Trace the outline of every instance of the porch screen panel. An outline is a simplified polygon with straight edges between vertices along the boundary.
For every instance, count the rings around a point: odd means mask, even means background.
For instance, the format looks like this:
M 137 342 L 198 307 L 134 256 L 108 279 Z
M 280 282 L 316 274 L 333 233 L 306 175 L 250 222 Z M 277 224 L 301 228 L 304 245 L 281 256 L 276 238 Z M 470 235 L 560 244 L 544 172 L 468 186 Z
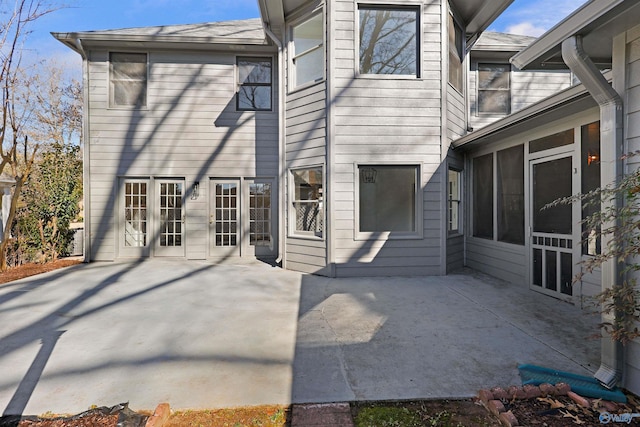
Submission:
M 144 247 L 147 245 L 148 237 L 147 229 L 148 225 L 147 212 L 147 182 L 131 182 L 129 181 L 125 183 L 124 200 L 124 215 L 125 221 L 123 233 L 124 233 L 124 246 L 129 247 Z
M 250 224 L 249 236 L 250 244 L 254 246 L 270 246 L 271 242 L 271 183 L 251 183 L 249 186 L 249 208 Z
M 159 242 L 161 247 L 177 247 L 182 246 L 182 228 L 183 206 L 183 183 L 173 182 L 171 183 L 160 183 L 160 229 Z
M 533 232 L 564 234 L 572 234 L 572 206 L 567 204 L 544 209 L 546 205 L 558 199 L 571 196 L 572 170 L 572 160 L 568 157 L 537 164 L 533 168 Z
M 524 185 L 524 146 L 520 145 L 508 149 L 502 150 L 497 152 L 497 199 L 498 197 L 497 213 L 498 241 L 522 245 L 524 245 L 524 218 L 525 214 Z
M 215 186 L 215 247 L 232 247 L 237 245 L 238 215 L 238 185 L 235 183 L 217 183 Z
M 493 154 L 473 158 L 473 235 L 480 238 L 493 239 Z

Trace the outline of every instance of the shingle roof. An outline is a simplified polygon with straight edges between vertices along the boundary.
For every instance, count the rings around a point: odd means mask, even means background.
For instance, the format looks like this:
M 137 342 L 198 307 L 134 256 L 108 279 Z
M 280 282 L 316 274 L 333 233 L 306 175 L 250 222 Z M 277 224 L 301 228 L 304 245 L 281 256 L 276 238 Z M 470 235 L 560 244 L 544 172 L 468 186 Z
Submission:
M 526 47 L 537 39 L 535 37 L 503 33 L 487 31 L 483 33 L 473 47 L 472 50 L 496 50 L 497 47 L 500 50 L 507 50 L 518 51 Z
M 266 38 L 262 23 L 258 17 L 252 19 L 193 24 L 156 26 L 79 32 L 57 33 L 52 34 L 61 41 L 66 39 L 101 40 L 128 41 L 183 42 L 219 43 L 224 44 L 263 44 Z

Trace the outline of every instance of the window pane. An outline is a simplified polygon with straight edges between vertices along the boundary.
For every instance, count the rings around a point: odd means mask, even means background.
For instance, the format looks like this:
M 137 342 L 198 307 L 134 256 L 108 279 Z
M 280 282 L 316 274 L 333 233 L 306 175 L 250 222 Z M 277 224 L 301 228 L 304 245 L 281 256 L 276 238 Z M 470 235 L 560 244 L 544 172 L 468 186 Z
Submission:
M 271 84 L 272 76 L 272 65 L 270 60 L 262 60 L 238 59 L 239 84 L 249 84 L 256 83 Z
M 533 153 L 549 149 L 567 145 L 574 143 L 574 129 L 568 129 L 568 130 L 551 135 L 535 140 L 529 142 L 529 152 Z
M 295 69 L 295 85 L 299 85 L 320 80 L 324 77 L 323 23 L 322 19 L 322 15 L 318 14 L 306 21 L 294 27 L 292 31 L 293 45 L 293 61 Z
M 272 91 L 270 86 L 242 86 L 238 93 L 238 109 L 243 110 L 271 110 L 271 95 Z
M 294 27 L 293 28 L 294 54 L 296 56 L 308 50 L 323 44 L 322 15 L 318 14 L 306 21 Z
M 146 83 L 142 82 L 129 82 L 119 81 L 113 83 L 113 99 L 114 105 L 125 106 L 125 105 L 140 106 L 144 106 L 146 103 Z
M 359 12 L 360 22 L 360 74 L 390 74 L 417 75 L 417 35 L 418 15 L 416 10 L 401 9 L 397 10 L 361 7 Z
M 524 146 L 521 145 L 497 152 L 497 186 L 498 206 L 497 210 L 498 230 L 498 240 L 505 242 L 524 245 L 524 214 L 525 210 L 524 205 Z
M 598 121 L 581 127 L 581 162 L 582 166 L 581 185 L 581 192 L 585 194 L 600 187 L 601 174 L 600 165 L 600 126 Z M 583 254 L 596 255 L 600 253 L 601 249 L 601 240 L 598 236 L 600 230 L 596 229 L 588 229 L 587 224 L 583 224 L 582 230 L 583 234 Z M 582 220 L 600 211 L 600 204 L 588 204 L 583 202 L 582 209 Z
M 508 114 L 510 107 L 510 93 L 507 91 L 496 91 L 493 90 L 489 91 L 478 91 L 478 112 L 485 113 Z
M 359 207 L 360 231 L 365 232 L 375 231 L 382 232 L 416 232 L 416 203 L 417 181 L 417 166 L 360 166 L 359 171 Z
M 509 74 L 510 68 L 508 65 L 498 64 L 478 64 L 478 87 L 481 89 L 509 89 Z
M 320 80 L 324 77 L 324 53 L 322 49 L 316 49 L 296 58 L 295 62 L 296 84 L 299 85 Z
M 493 239 L 493 155 L 489 154 L 484 156 L 473 158 L 473 189 L 474 193 L 473 198 L 473 236 L 482 238 Z

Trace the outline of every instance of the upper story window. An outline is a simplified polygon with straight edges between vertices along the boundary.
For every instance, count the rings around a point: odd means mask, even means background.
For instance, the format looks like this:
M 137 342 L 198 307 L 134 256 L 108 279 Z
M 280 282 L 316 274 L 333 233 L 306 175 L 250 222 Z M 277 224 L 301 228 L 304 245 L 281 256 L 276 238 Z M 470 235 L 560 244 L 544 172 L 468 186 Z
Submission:
M 110 107 L 145 107 L 147 104 L 147 53 L 130 53 L 112 52 L 109 57 L 110 61 L 110 96 L 109 103 Z
M 244 111 L 268 111 L 272 109 L 272 60 L 269 58 L 257 58 L 237 57 L 238 80 L 237 103 L 237 110 Z
M 462 65 L 463 55 L 463 33 L 461 28 L 455 20 L 452 14 L 449 14 L 448 31 L 448 41 L 449 59 L 448 68 L 449 74 L 448 78 L 449 82 L 454 88 L 460 92 L 463 92 L 463 69 Z
M 510 87 L 510 64 L 486 64 L 480 63 L 478 66 L 478 113 L 501 114 L 506 115 L 510 113 L 511 96 Z
M 359 52 L 359 74 L 371 74 L 404 75 L 418 76 L 418 39 L 419 29 L 418 8 L 411 8 L 376 6 L 361 6 L 359 8 L 359 39 L 360 43 Z
M 321 14 L 316 14 L 306 20 L 292 27 L 291 35 L 292 41 L 292 62 L 293 72 L 291 76 L 292 82 L 292 88 L 319 81 L 324 78 L 324 49 L 323 22 Z

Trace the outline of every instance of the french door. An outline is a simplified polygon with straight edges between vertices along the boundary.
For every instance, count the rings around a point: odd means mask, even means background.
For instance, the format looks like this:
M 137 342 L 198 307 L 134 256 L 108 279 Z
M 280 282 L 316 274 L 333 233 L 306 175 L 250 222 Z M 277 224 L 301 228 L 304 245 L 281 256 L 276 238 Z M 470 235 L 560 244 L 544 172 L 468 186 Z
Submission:
M 211 197 L 209 228 L 210 232 L 210 255 L 214 257 L 244 256 L 269 257 L 275 255 L 276 251 L 274 228 L 274 189 L 273 180 L 267 179 L 212 179 L 210 187 Z
M 185 189 L 184 180 L 156 180 L 156 217 L 155 256 L 185 256 L 185 241 L 184 236 L 186 215 L 184 207 L 184 191 Z
M 560 154 L 530 161 L 530 205 L 531 209 L 530 258 L 530 288 L 540 292 L 564 299 L 569 299 L 573 296 L 572 281 L 577 260 L 576 251 L 580 244 L 576 240 L 574 230 L 579 220 L 572 204 L 565 204 L 549 207 L 549 203 L 576 193 L 576 186 L 572 155 Z

